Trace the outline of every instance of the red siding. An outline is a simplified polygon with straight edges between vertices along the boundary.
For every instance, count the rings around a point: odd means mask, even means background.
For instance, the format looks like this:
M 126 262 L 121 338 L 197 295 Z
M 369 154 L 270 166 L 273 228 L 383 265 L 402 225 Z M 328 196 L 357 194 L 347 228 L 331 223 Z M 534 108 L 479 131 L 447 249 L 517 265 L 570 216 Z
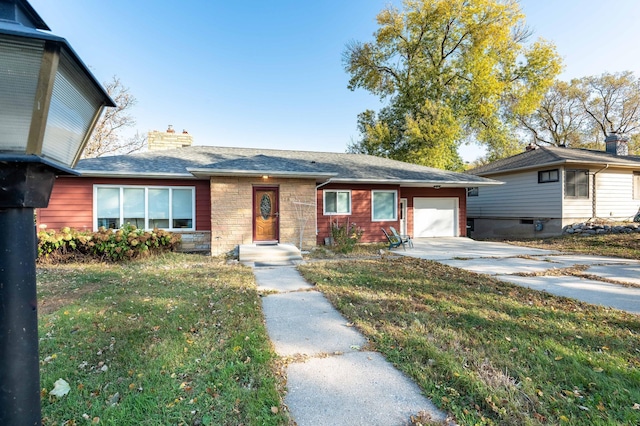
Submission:
M 384 227 L 387 231 L 390 225 L 399 230 L 400 220 L 395 221 L 375 222 L 371 221 L 371 190 L 398 190 L 398 210 L 400 198 L 407 198 L 407 229 L 413 229 L 413 197 L 453 197 L 458 198 L 459 211 L 459 230 L 460 236 L 466 236 L 466 188 L 443 188 L 439 189 L 429 188 L 418 188 L 408 187 L 402 188 L 396 185 L 365 185 L 331 184 L 319 189 L 317 195 L 318 238 L 316 243 L 324 245 L 324 238 L 330 236 L 330 223 L 337 221 L 341 224 L 346 222 L 353 223 L 364 230 L 361 242 L 384 242 L 386 238 L 380 229 Z M 324 189 L 333 190 L 338 189 L 351 190 L 352 202 L 352 215 L 323 215 L 323 193 Z
M 164 186 L 194 186 L 196 190 L 196 230 L 207 231 L 211 229 L 211 202 L 209 181 L 195 180 L 141 179 L 120 179 L 69 177 L 59 177 L 55 182 L 48 207 L 37 211 L 37 225 L 46 225 L 47 229 L 53 229 L 57 230 L 64 227 L 68 227 L 80 230 L 91 230 L 93 226 L 93 188 L 94 184 L 119 185 Z

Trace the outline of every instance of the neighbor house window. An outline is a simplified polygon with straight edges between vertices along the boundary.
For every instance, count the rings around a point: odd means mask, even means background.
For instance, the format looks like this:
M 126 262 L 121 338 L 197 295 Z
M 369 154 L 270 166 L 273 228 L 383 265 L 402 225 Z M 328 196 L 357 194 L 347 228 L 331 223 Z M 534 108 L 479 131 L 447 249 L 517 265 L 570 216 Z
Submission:
M 633 175 L 633 199 L 640 199 L 640 172 L 634 172 Z
M 372 221 L 393 221 L 397 220 L 397 191 L 391 190 L 374 190 L 372 193 Z
M 351 191 L 347 190 L 323 190 L 324 198 L 324 215 L 345 214 L 351 214 Z
M 539 171 L 538 174 L 538 183 L 558 182 L 559 180 L 559 170 L 557 169 L 552 169 L 554 170 Z
M 565 170 L 565 197 L 585 198 L 589 198 L 589 178 L 587 170 Z
M 107 186 L 95 185 L 94 190 L 94 208 L 95 226 L 116 229 L 126 224 L 130 224 L 142 229 L 150 229 L 157 228 L 171 230 L 193 230 L 195 222 L 195 189 L 191 187 L 153 187 L 131 186 Z
M 477 187 L 469 187 L 471 188 L 467 188 L 467 196 L 470 197 L 476 196 L 476 198 L 479 194 L 479 188 Z

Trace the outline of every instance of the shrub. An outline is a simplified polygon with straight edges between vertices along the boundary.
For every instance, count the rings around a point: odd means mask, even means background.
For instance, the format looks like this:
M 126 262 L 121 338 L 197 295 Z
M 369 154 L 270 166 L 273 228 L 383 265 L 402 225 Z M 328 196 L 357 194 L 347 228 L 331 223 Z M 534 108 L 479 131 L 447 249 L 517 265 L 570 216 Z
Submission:
M 75 261 L 88 258 L 110 261 L 118 261 L 136 258 L 152 252 L 173 251 L 179 246 L 181 239 L 180 235 L 157 229 L 146 231 L 139 229 L 132 225 L 128 224 L 117 230 L 113 230 L 100 227 L 97 232 L 77 231 L 66 227 L 58 231 L 39 231 L 38 236 L 38 260 L 69 261 Z
M 350 224 L 348 220 L 344 224 L 339 224 L 337 218 L 335 223 L 331 221 L 331 235 L 333 242 L 333 248 L 337 251 L 343 253 L 349 253 L 353 251 L 355 246 L 361 238 L 364 232 L 361 228 L 357 227 L 355 223 Z

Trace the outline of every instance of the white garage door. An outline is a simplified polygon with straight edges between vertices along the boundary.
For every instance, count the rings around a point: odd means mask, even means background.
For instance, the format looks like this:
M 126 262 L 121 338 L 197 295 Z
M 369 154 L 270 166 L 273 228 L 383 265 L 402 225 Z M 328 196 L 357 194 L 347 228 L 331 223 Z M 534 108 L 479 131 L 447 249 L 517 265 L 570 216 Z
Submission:
M 413 202 L 414 212 L 414 237 L 447 237 L 458 236 L 458 198 L 414 198 Z

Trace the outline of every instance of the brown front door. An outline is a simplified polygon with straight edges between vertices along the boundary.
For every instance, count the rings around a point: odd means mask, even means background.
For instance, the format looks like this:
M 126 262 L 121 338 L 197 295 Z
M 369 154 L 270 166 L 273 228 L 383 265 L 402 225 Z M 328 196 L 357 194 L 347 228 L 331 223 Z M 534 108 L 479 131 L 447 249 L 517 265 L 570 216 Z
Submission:
M 253 238 L 255 242 L 264 242 L 268 241 L 277 242 L 279 238 L 279 229 L 278 188 L 254 187 L 253 207 L 254 229 L 254 234 Z

